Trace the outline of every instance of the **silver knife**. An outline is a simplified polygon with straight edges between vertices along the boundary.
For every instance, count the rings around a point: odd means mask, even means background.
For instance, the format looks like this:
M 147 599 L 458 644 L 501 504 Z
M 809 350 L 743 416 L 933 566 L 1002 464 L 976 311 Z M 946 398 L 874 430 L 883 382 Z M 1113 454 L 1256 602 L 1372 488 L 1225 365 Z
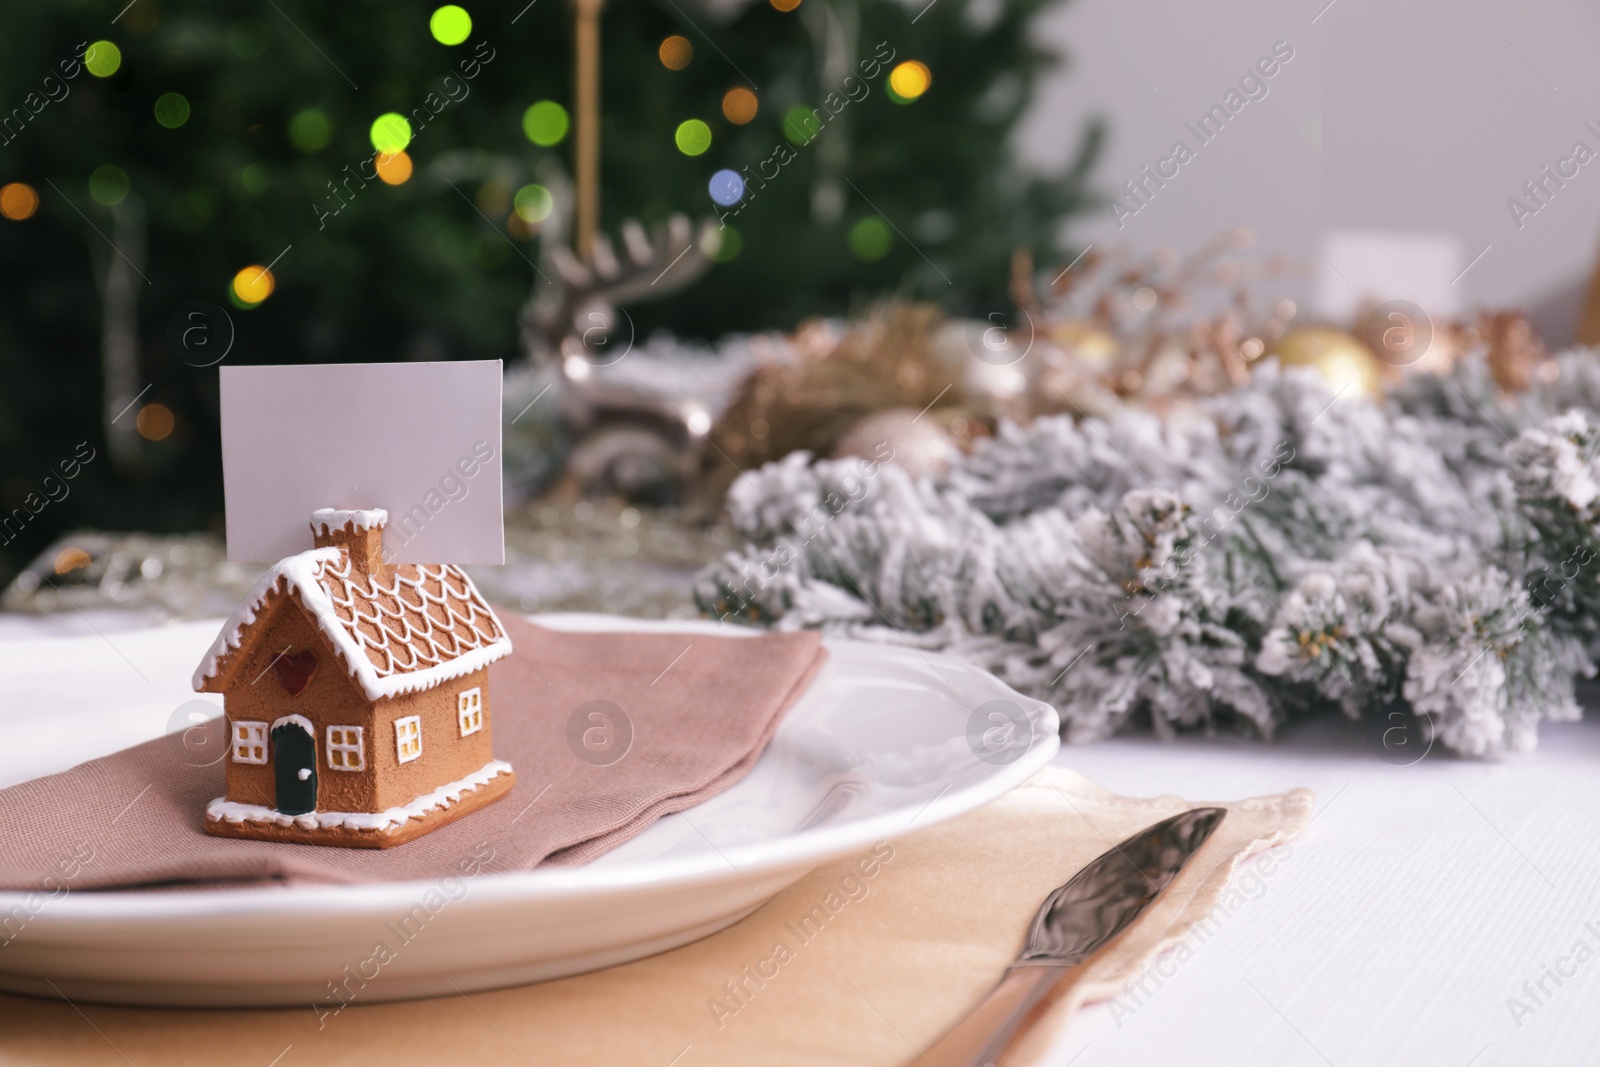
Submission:
M 1226 815 L 1225 808 L 1196 808 L 1158 823 L 1114 846 L 1049 895 L 1035 914 L 1020 953 L 991 992 L 971 1012 L 927 1049 L 908 1062 L 907 1067 L 995 1067 L 1038 1008 L 1147 908 L 1199 850 Z

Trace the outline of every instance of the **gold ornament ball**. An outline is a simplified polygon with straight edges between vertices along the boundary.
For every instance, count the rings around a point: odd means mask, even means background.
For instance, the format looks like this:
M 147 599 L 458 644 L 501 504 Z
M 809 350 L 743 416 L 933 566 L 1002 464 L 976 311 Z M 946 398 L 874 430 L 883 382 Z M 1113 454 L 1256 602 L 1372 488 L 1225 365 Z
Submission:
M 880 411 L 865 416 L 840 438 L 833 451 L 833 458 L 855 457 L 893 462 L 914 477 L 941 476 L 961 452 L 957 439 L 942 425 L 938 414 L 898 408 Z
M 1371 396 L 1379 395 L 1382 388 L 1382 370 L 1375 356 L 1359 339 L 1346 331 L 1330 327 L 1308 326 L 1289 330 L 1270 344 L 1265 352 L 1268 357 L 1276 357 L 1283 366 L 1309 367 L 1317 370 L 1334 391 L 1344 390 Z

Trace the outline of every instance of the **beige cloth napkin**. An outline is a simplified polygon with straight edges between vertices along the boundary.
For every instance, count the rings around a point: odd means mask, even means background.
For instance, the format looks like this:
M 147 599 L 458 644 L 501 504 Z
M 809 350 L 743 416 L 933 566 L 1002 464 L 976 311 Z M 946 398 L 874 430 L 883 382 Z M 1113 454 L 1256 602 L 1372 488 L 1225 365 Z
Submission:
M 1046 894 L 1115 842 L 1198 801 L 1118 798 L 1068 770 L 1047 769 L 1008 795 L 975 812 L 820 868 L 733 927 L 689 946 L 608 970 L 538 985 L 417 1002 L 350 1007 L 320 1028 L 314 1010 L 192 1012 L 77 1005 L 0 995 L 0 1049 L 25 1062 L 213 1064 L 328 1064 L 381 1063 L 386 1066 L 519 1063 L 659 1067 L 900 1067 L 976 1002 L 1014 956 L 1029 920 Z M 1193 861 L 1066 1001 L 1056 1003 L 1019 1050 L 1025 1064 L 1035 1063 L 1084 999 L 1118 995 L 1158 953 L 1231 912 L 1229 878 L 1243 858 L 1294 838 L 1311 817 L 1312 794 L 1298 791 L 1226 804 L 1230 813 Z M 829 913 L 807 940 L 797 936 L 798 920 L 820 906 Z
M 816 632 L 735 637 L 694 634 L 565 632 L 542 628 L 507 612 L 500 615 L 516 651 L 490 666 L 492 749 L 518 774 L 513 792 L 488 807 L 404 845 L 376 851 L 209 837 L 202 828 L 206 803 L 224 792 L 222 757 L 202 767 L 176 734 L 0 791 L 0 888 L 32 889 L 55 871 L 64 842 L 88 842 L 95 855 L 74 884 L 83 889 L 171 884 L 428 880 L 452 874 L 472 844 L 491 837 L 509 869 L 586 861 L 636 835 L 663 815 L 690 808 L 739 781 L 755 763 L 788 708 L 803 694 L 827 655 Z M 585 726 L 591 701 L 605 701 L 619 738 L 625 716 L 633 741 L 615 761 L 601 766 L 581 758 L 568 732 L 575 714 Z M 227 752 L 220 718 L 200 752 Z

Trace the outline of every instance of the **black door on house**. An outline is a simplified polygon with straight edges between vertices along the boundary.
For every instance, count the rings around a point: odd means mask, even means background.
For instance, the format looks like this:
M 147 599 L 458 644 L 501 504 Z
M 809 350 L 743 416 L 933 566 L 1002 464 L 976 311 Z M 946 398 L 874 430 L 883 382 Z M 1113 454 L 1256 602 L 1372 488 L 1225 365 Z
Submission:
M 314 738 L 297 723 L 282 723 L 271 730 L 275 774 L 276 808 L 281 814 L 296 815 L 310 813 L 316 809 L 317 782 Z

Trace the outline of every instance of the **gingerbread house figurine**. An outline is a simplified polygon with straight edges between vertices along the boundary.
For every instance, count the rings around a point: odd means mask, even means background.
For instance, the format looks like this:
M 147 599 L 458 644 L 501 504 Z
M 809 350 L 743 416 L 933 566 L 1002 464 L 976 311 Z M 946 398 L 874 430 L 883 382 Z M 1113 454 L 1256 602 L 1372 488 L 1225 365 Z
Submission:
M 271 568 L 227 623 L 193 678 L 196 691 L 222 693 L 230 741 L 226 758 L 226 795 L 208 804 L 204 829 L 214 835 L 350 847 L 381 848 L 401 844 L 489 804 L 512 789 L 513 768 L 492 756 L 488 665 L 513 651 L 505 631 L 468 576 L 456 565 L 386 564 L 381 545 L 385 511 L 321 509 L 310 518 L 315 548 L 284 559 Z

